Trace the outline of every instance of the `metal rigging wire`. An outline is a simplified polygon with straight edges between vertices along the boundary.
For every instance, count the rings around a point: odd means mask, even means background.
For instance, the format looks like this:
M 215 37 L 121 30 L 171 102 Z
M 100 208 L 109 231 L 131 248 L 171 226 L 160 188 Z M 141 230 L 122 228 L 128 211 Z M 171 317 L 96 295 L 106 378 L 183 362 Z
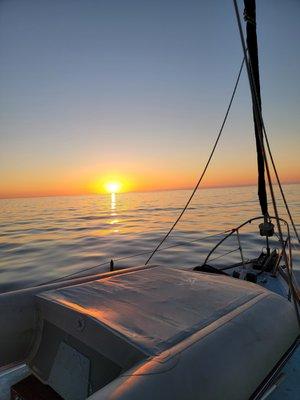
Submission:
M 110 260 L 102 263 L 89 267 L 76 271 L 67 275 L 62 276 L 39 284 L 37 286 L 47 285 L 50 284 L 62 281 L 75 276 L 91 270 L 105 266 L 110 264 Z M 206 240 L 207 239 L 219 236 L 227 233 L 227 231 L 224 231 L 220 232 L 209 235 L 196 239 L 191 240 L 184 243 L 175 244 L 163 247 L 158 251 L 162 251 L 181 246 Z M 152 250 L 148 251 L 137 253 L 127 256 L 122 257 L 115 259 L 114 258 L 114 262 L 123 261 L 141 256 L 148 255 L 153 252 L 151 251 Z
M 236 93 L 237 88 L 243 68 L 245 60 L 245 58 L 243 58 L 241 65 L 239 69 L 237 77 L 231 97 L 223 120 L 219 131 L 210 155 L 203 171 L 193 191 L 183 209 L 171 228 L 158 245 L 153 251 L 149 251 L 135 254 L 130 256 L 120 258 L 115 260 L 116 261 L 126 260 L 132 258 L 144 255 L 150 255 L 144 265 L 147 265 L 154 255 L 160 248 L 169 236 L 177 224 L 188 207 L 202 180 L 206 172 L 214 153 L 222 133 L 230 111 L 232 103 Z M 74 276 L 78 274 L 86 272 L 109 264 L 109 261 L 94 266 L 83 269 L 56 279 L 45 282 L 38 285 L 39 286 L 43 285 L 57 282 Z M 211 237 L 226 233 L 226 231 L 217 234 L 211 235 L 198 239 L 187 242 L 191 243 Z M 166 247 L 160 250 L 166 250 L 180 245 L 179 244 Z
M 245 57 L 244 57 L 241 64 L 237 77 L 231 97 L 222 123 L 218 134 L 211 152 L 202 173 L 191 194 L 182 210 L 177 218 L 169 230 L 162 239 L 152 252 L 151 254 L 145 263 L 147 265 L 154 255 L 169 236 L 187 209 L 197 190 L 205 174 L 213 156 L 220 138 L 228 116 L 237 88 L 243 68 L 245 60 Z
M 297 317 L 299 325 L 300 327 L 300 318 L 298 306 L 299 300 L 299 295 L 296 290 L 293 281 L 292 269 L 291 264 L 286 252 L 283 237 L 277 205 L 274 192 L 273 187 L 270 171 L 268 163 L 267 155 L 265 151 L 263 140 L 264 136 L 259 134 L 259 138 L 261 145 L 268 181 L 272 202 L 274 210 L 279 237 L 280 242 L 284 258 L 287 269 L 287 273 L 288 283 L 293 297 L 295 310 Z M 237 20 L 240 37 L 246 65 L 250 88 L 252 96 L 255 118 L 260 124 L 263 129 L 264 125 L 263 118 L 259 103 L 258 96 L 252 70 L 251 61 L 247 56 L 247 53 L 244 35 L 242 27 L 240 15 L 237 3 L 237 0 L 233 0 L 234 7 Z M 266 135 L 266 132 L 263 133 Z
M 254 109 L 262 128 L 263 136 L 260 140 L 261 140 L 263 149 L 266 166 L 267 173 L 268 173 L 268 169 L 266 153 L 264 148 L 263 141 L 263 137 L 265 138 L 268 152 L 275 175 L 277 183 L 279 187 L 282 198 L 293 229 L 295 235 L 299 245 L 300 243 L 300 238 L 286 199 L 279 176 L 275 163 L 266 131 L 265 124 L 263 119 L 261 110 L 259 106 L 259 100 L 254 78 L 253 75 L 253 69 L 251 63 L 251 59 L 247 57 L 246 61 L 246 65 L 249 79 L 250 87 L 254 100 Z M 244 35 L 242 30 L 240 17 L 236 0 L 233 0 L 236 15 L 244 54 L 246 57 L 246 48 Z M 272 190 L 270 186 L 271 196 L 272 194 Z

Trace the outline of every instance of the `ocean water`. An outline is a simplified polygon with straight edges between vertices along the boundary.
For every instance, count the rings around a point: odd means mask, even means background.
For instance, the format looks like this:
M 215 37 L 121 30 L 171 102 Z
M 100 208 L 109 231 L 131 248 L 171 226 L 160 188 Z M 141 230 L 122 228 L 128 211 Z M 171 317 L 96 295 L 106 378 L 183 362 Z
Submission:
M 89 272 L 95 273 L 109 270 L 109 261 L 113 258 L 116 268 L 130 267 L 144 264 L 152 250 L 158 243 L 178 215 L 190 192 L 183 190 L 173 191 L 64 197 L 53 197 L 18 199 L 0 199 L 0 292 L 23 288 L 46 282 L 90 268 Z M 202 264 L 209 250 L 224 236 L 224 231 L 233 228 L 248 219 L 260 215 L 255 187 L 237 187 L 233 188 L 205 189 L 199 190 L 185 215 L 163 247 L 153 258 L 151 262 L 165 268 L 175 267 L 189 268 Z M 245 259 L 258 256 L 266 242 L 257 234 L 259 221 L 255 221 L 241 230 L 241 239 Z M 234 234 L 230 240 L 226 241 L 213 256 L 212 265 L 218 266 L 241 261 L 240 253 L 237 247 L 237 238 Z M 299 229 L 300 221 L 300 185 L 286 185 L 285 191 L 296 223 Z M 295 248 L 294 253 L 295 268 L 300 268 L 300 252 Z M 278 247 L 277 240 L 271 240 L 271 247 Z M 286 217 L 281 202 L 280 205 L 281 216 Z

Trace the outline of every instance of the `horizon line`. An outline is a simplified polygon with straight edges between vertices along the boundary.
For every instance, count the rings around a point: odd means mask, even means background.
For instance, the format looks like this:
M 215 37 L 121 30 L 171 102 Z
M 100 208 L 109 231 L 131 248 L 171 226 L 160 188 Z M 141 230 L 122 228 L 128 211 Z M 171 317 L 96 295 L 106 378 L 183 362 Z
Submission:
M 92 196 L 98 195 L 103 196 L 109 196 L 112 194 L 110 193 L 82 192 L 84 193 L 62 194 L 47 194 L 43 195 L 41 194 L 25 195 L 1 196 L 0 194 L 0 200 L 26 199 L 35 198 L 59 197 Z M 188 187 L 170 188 L 163 189 L 141 190 L 134 190 L 123 192 L 115 193 L 119 195 L 133 193 L 145 193 L 162 192 L 186 190 L 193 190 L 193 186 Z M 235 184 L 223 185 L 203 186 L 197 190 L 218 189 L 230 188 L 247 187 L 252 187 L 258 185 L 255 183 L 247 183 L 243 184 Z M 282 185 L 295 185 L 300 184 L 300 181 L 293 182 L 283 182 Z M 273 182 L 272 185 L 278 186 L 277 182 Z

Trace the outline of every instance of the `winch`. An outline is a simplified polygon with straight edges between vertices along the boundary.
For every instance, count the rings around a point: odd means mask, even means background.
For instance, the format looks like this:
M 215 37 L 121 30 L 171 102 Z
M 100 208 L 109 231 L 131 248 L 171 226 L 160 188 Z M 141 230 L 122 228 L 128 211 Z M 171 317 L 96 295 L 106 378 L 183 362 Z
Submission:
M 274 224 L 269 221 L 264 221 L 263 223 L 259 224 L 260 235 L 263 236 L 268 237 L 272 237 L 274 234 Z

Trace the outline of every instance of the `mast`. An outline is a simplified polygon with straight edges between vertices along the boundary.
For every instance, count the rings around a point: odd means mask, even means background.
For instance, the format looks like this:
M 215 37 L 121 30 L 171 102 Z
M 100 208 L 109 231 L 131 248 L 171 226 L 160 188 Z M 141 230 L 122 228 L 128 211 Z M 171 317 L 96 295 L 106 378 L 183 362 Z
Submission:
M 253 115 L 254 123 L 257 155 L 258 177 L 258 195 L 262 213 L 267 219 L 268 213 L 267 196 L 265 178 L 265 170 L 263 150 L 263 134 L 261 121 L 256 110 L 258 106 L 261 113 L 261 104 L 260 81 L 259 73 L 258 52 L 256 25 L 256 4 L 255 0 L 244 0 L 244 18 L 246 22 L 246 30 L 247 36 L 246 40 L 248 51 L 249 62 L 252 76 L 252 80 L 254 88 L 251 92 L 252 98 Z

